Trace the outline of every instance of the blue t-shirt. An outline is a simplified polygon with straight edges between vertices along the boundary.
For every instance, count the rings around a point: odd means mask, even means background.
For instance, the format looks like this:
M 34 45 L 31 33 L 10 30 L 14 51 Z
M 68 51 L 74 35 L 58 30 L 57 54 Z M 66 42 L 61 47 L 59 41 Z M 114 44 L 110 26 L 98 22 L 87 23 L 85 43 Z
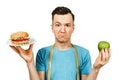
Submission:
M 76 58 L 74 54 L 74 49 L 73 47 L 67 50 L 59 50 L 56 48 L 54 48 L 53 53 L 51 67 L 51 80 L 76 80 L 77 71 L 76 66 Z M 50 51 L 51 46 L 46 46 L 48 47 L 41 48 L 38 52 L 36 58 L 36 67 L 37 71 L 45 71 L 45 79 L 47 80 L 48 72 L 48 63 L 49 59 Z M 91 65 L 91 58 L 88 50 L 80 46 L 76 45 L 74 46 L 77 48 L 78 54 L 80 65 L 80 72 L 81 76 L 83 74 L 89 74 L 91 70 L 92 66 Z

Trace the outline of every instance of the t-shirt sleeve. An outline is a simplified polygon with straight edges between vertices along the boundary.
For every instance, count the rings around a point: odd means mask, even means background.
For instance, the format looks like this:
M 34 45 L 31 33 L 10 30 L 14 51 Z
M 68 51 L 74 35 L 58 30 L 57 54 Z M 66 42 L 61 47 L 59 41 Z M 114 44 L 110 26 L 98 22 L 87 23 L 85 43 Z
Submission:
M 45 71 L 45 63 L 44 54 L 44 50 L 40 49 L 42 50 L 40 50 L 37 52 L 36 61 L 36 67 L 37 71 Z
M 82 57 L 82 63 L 80 67 L 80 70 L 81 74 L 89 74 L 91 71 L 92 67 L 91 58 L 90 54 L 88 50 L 87 49 L 84 53 L 84 55 Z

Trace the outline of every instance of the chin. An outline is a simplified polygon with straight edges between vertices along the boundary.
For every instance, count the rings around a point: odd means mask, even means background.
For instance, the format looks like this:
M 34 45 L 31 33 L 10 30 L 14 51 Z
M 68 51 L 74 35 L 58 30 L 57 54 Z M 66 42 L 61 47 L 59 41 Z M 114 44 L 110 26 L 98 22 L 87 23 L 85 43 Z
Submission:
M 66 43 L 68 41 L 64 40 L 58 40 L 59 43 Z

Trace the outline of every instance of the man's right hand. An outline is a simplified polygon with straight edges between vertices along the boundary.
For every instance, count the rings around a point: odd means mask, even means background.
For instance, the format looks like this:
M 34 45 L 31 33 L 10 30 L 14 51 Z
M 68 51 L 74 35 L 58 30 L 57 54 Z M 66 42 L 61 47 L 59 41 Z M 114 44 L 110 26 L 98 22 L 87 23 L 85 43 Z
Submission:
M 33 50 L 32 52 L 33 46 L 35 44 L 31 44 L 27 50 L 26 48 L 26 50 L 19 46 L 9 46 L 17 53 L 28 63 L 32 62 L 33 60 L 34 62 Z

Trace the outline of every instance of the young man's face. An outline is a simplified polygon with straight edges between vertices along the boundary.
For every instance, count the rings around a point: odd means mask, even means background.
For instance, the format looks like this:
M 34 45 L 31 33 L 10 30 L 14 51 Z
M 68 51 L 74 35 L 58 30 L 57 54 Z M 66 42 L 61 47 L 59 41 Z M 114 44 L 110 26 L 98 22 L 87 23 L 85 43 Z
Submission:
M 63 43 L 69 41 L 70 41 L 71 35 L 73 33 L 74 29 L 74 22 L 71 14 L 67 13 L 69 14 L 61 15 L 55 14 L 53 19 L 52 26 L 52 30 L 55 36 L 55 39 L 59 42 Z

